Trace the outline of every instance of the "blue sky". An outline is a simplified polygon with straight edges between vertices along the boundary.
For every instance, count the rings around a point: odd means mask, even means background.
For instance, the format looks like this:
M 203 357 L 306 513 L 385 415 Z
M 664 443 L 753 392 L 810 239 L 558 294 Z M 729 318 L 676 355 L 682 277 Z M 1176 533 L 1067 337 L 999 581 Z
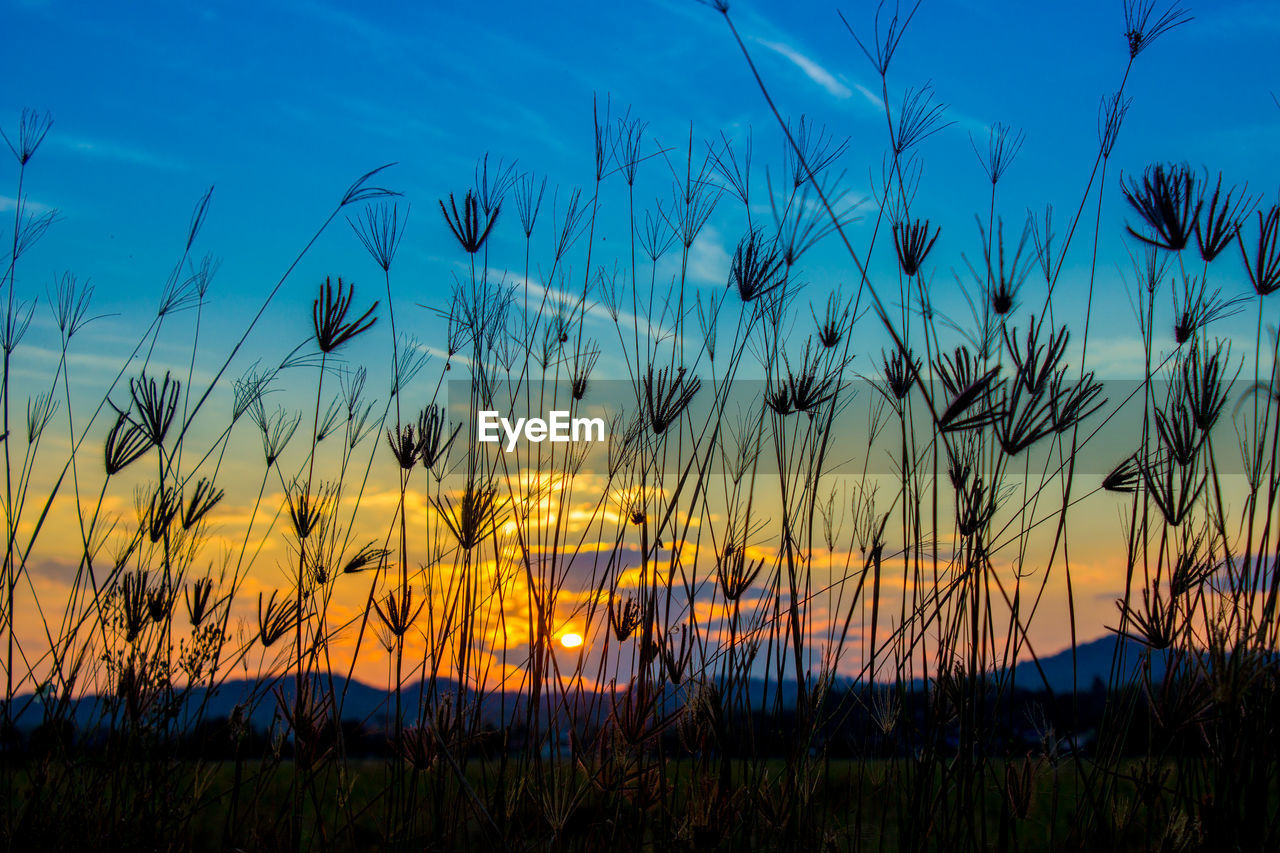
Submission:
M 397 160 L 388 180 L 414 208 L 395 285 L 398 303 L 439 302 L 458 259 L 434 200 L 468 185 L 478 155 L 511 158 L 567 190 L 591 179 L 591 102 L 593 93 L 647 121 L 652 138 L 668 147 L 683 142 L 692 121 L 696 141 L 754 130 L 757 174 L 780 167 L 782 140 L 721 20 L 691 0 L 648 0 L 636 3 L 353 4 L 318 2 L 99 4 L 50 1 L 6 4 L 8 43 L 0 58 L 0 115 L 9 129 L 24 105 L 50 111 L 56 126 L 30 172 L 30 200 L 60 210 L 61 221 L 19 270 L 19 292 L 34 298 L 64 268 L 94 281 L 103 307 L 119 313 L 94 331 L 105 336 L 155 299 L 180 246 L 190 207 L 208 185 L 216 185 L 211 215 L 199 247 L 223 261 L 213 292 L 215 333 L 234 335 L 245 307 L 277 276 L 349 181 L 367 168 Z M 973 214 L 986 208 L 988 184 L 970 144 L 998 120 L 1026 131 L 1026 144 L 1001 188 L 998 213 L 1019 224 L 1027 208 L 1053 202 L 1064 220 L 1075 207 L 1092 158 L 1099 98 L 1116 87 L 1126 56 L 1120 0 L 1062 6 L 925 0 L 890 71 L 890 98 L 930 80 L 955 124 L 923 145 L 923 178 L 915 209 L 943 225 L 936 276 L 939 300 L 954 299 L 952 270 L 979 251 Z M 1168 35 L 1139 59 L 1128 92 L 1135 99 L 1114 162 L 1128 172 L 1158 160 L 1188 160 L 1274 198 L 1280 179 L 1280 112 L 1270 98 L 1280 69 L 1274 57 L 1280 10 L 1261 1 L 1191 5 L 1196 20 Z M 853 192 L 864 192 L 885 148 L 877 79 L 828 3 L 734 3 L 734 15 L 781 107 L 852 138 L 842 164 Z M 344 225 L 330 230 L 284 290 L 276 326 L 304 334 L 311 290 L 326 273 L 379 285 L 374 270 Z M 721 277 L 740 226 L 725 204 L 695 248 L 706 285 Z M 1101 270 L 1115 288 L 1115 264 L 1124 259 L 1121 200 L 1113 182 L 1105 199 Z M 809 279 L 820 284 L 849 278 L 848 265 L 830 245 L 807 257 Z M 862 33 L 869 30 L 874 4 L 853 1 L 838 7 Z M 1098 321 L 1120 336 L 1131 321 L 1125 301 Z M 515 251 L 521 242 L 510 210 L 494 246 Z M 0 181 L 0 213 L 12 213 L 13 166 Z M 649 194 L 666 194 L 665 166 L 654 160 Z M 420 334 L 429 334 L 429 315 L 419 311 Z M 621 221 L 604 219 L 605 238 Z

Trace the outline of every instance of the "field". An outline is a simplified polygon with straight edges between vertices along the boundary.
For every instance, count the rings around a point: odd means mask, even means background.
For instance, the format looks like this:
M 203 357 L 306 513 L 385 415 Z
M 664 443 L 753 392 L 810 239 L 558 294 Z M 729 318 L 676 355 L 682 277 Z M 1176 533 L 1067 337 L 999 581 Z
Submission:
M 1011 125 L 957 117 L 899 56 L 929 10 L 916 1 L 840 13 L 852 76 L 834 76 L 761 30 L 761 18 L 720 0 L 684 7 L 732 52 L 740 95 L 768 125 L 658 132 L 610 92 L 581 103 L 584 186 L 561 188 L 520 161 L 485 152 L 446 189 L 415 193 L 396 163 L 375 162 L 335 186 L 286 253 L 225 290 L 208 235 L 236 235 L 214 189 L 158 209 L 180 231 L 157 299 L 71 271 L 44 278 L 51 264 L 91 263 L 56 241 L 64 219 L 41 197 L 44 159 L 70 149 L 50 114 L 25 108 L 2 127 L 9 152 L 2 384 L 6 550 L 1 578 L 0 835 L 7 849 L 268 850 L 1263 850 L 1280 848 L 1280 578 L 1274 555 L 1280 508 L 1280 338 L 1272 293 L 1280 289 L 1280 201 L 1219 164 L 1199 166 L 1124 149 L 1137 115 L 1162 135 L 1197 122 L 1193 108 L 1153 118 L 1134 106 L 1152 86 L 1145 65 L 1199 24 L 1176 2 L 1124 0 L 1103 45 L 1116 88 L 1097 94 L 1096 135 L 1062 156 L 1079 180 L 1056 206 L 1021 207 L 1008 185 L 1035 143 Z M 878 135 L 844 136 L 839 120 L 790 113 L 768 62 L 781 56 L 826 92 L 872 106 Z M 974 221 L 931 213 L 929 154 L 965 123 L 980 194 L 949 201 Z M 1279 113 L 1262 83 L 1253 134 L 1263 139 Z M 247 247 L 277 241 L 281 224 L 243 234 Z
M 763 842 L 771 846 L 788 833 L 768 783 L 760 791 L 763 799 L 731 816 L 706 812 L 705 796 L 696 789 L 697 767 L 675 759 L 667 764 L 669 790 L 664 796 L 676 813 L 694 816 L 688 822 L 640 808 L 631 798 L 611 796 L 583 773 L 547 777 L 547 795 L 567 798 L 574 806 L 554 830 L 547 826 L 549 805 L 531 800 L 512 806 L 498 831 L 474 811 L 449 816 L 432 807 L 439 798 L 467 796 L 453 774 L 424 774 L 413 791 L 414 831 L 448 849 L 483 848 L 505 832 L 548 846 L 577 846 L 592 849 L 671 847 L 749 849 Z M 210 762 L 195 776 L 190 763 L 174 764 L 163 777 L 186 804 L 167 826 L 163 815 L 145 809 L 134 818 L 101 824 L 108 813 L 99 802 L 68 797 L 58 801 L 66 822 L 73 822 L 86 839 L 111 834 L 117 845 L 143 848 L 164 845 L 164 836 L 182 835 L 191 850 L 224 850 L 231 839 L 244 849 L 274 848 L 288 844 L 291 766 Z M 943 771 L 923 780 L 903 761 L 856 762 L 836 758 L 815 766 L 802 823 L 791 828 L 789 844 L 806 849 L 899 849 L 917 838 L 946 828 L 918 826 L 919 804 L 903 792 L 918 786 L 943 825 L 948 814 Z M 1019 827 L 1015 833 L 1009 817 L 1007 777 L 1020 778 L 1026 768 L 993 761 L 990 783 L 979 792 L 981 817 L 995 833 L 984 843 L 997 848 L 1045 850 L 1084 845 L 1077 822 L 1082 781 L 1094 768 L 1059 767 L 1042 773 L 1035 768 L 1035 783 L 1017 803 Z M 341 787 L 346 793 L 317 812 L 307 804 L 303 847 L 380 850 L 385 844 L 380 798 L 389 783 L 384 762 L 350 761 L 343 775 L 325 774 L 318 781 L 324 789 Z M 1171 816 L 1141 800 L 1136 779 L 1128 778 L 1114 790 L 1107 849 L 1145 850 L 1152 833 L 1163 833 Z M 478 791 L 495 782 L 496 768 L 472 768 L 466 773 L 469 786 Z M 779 778 L 788 768 L 779 759 L 759 768 L 766 778 Z M 256 796 L 236 802 L 230 791 L 245 784 L 253 786 Z M 1124 769 L 1127 775 L 1150 772 L 1136 763 Z M 59 783 L 84 791 L 64 774 Z M 1193 840 L 1183 835 L 1173 841 L 1187 845 Z M 1176 770 L 1172 764 L 1159 769 L 1167 775 Z

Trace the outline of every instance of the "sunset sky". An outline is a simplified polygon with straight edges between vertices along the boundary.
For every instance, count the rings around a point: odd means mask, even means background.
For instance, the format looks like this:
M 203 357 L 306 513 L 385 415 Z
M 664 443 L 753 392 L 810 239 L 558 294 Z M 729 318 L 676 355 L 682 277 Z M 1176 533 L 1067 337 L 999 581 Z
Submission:
M 32 395 L 47 388 L 59 354 L 45 294 L 66 270 L 95 286 L 95 320 L 73 346 L 71 392 L 90 410 L 154 313 L 165 281 L 182 250 L 192 206 L 213 185 L 209 217 L 192 253 L 220 262 L 202 317 L 195 384 L 207 383 L 268 292 L 355 177 L 390 162 L 377 183 L 403 193 L 410 219 L 391 279 L 397 322 L 431 356 L 406 401 L 426 401 L 441 376 L 445 326 L 437 315 L 467 260 L 442 220 L 436 200 L 472 187 L 478 157 L 548 177 L 546 207 L 593 183 L 592 108 L 647 121 L 646 151 L 666 150 L 641 165 L 636 204 L 668 197 L 691 133 L 698 161 L 708 140 L 753 138 L 759 215 L 768 218 L 764 179 L 780 177 L 784 140 L 722 18 L 693 0 L 452 4 L 293 2 L 227 3 L 0 0 L 6 38 L 0 56 L 0 125 L 11 138 L 24 106 L 51 113 L 54 127 L 25 174 L 28 213 L 58 210 L 57 223 L 17 266 L 16 294 L 40 304 L 13 369 Z M 975 154 L 997 121 L 1025 132 L 1025 143 L 1000 187 L 994 211 L 1016 235 L 1027 212 L 1053 203 L 1058 231 L 1075 212 L 1096 151 L 1099 101 L 1118 86 L 1127 58 L 1120 0 L 1074 4 L 924 0 L 889 71 L 889 101 L 929 82 L 952 124 L 921 144 L 922 180 L 912 208 L 943 228 L 931 262 L 937 308 L 962 322 L 968 314 L 959 283 L 982 255 L 974 215 L 986 219 L 991 186 Z M 1136 62 L 1125 93 L 1134 98 L 1103 190 L 1098 292 L 1088 365 L 1108 380 L 1140 377 L 1142 348 L 1129 298 L 1126 211 L 1116 180 L 1157 161 L 1186 161 L 1274 203 L 1280 182 L 1280 113 L 1271 91 L 1279 87 L 1280 8 L 1272 2 L 1193 3 L 1193 21 L 1165 35 Z M 850 140 L 840 162 L 851 199 L 864 199 L 879 180 L 885 141 L 880 81 L 835 12 L 838 7 L 861 36 L 871 31 L 875 4 L 806 2 L 734 2 L 735 22 L 781 110 Z M 235 379 L 256 360 L 272 365 L 311 333 L 311 300 L 326 275 L 356 282 L 356 303 L 386 302 L 382 274 L 339 216 L 294 271 L 226 376 Z M 1072 545 L 1081 638 L 1099 637 L 1114 619 L 1122 539 L 1121 502 L 1101 494 L 1072 520 L 1073 529 L 1100 532 Z M 237 543 L 263 473 L 257 439 L 246 430 L 223 461 L 225 547 Z M 740 206 L 723 201 L 690 251 L 690 279 L 701 288 L 722 287 L 744 222 Z M 625 260 L 627 188 L 615 178 L 604 185 L 593 264 Z M 826 291 L 857 276 L 835 239 L 806 253 L 801 266 L 819 311 Z M 494 275 L 522 276 L 525 241 L 511 204 L 496 225 L 487 256 Z M 194 311 L 169 320 L 150 361 L 185 377 L 190 366 Z M 1083 241 L 1070 254 L 1055 300 L 1073 326 L 1082 320 L 1089 258 Z M 395 505 L 395 474 L 381 446 L 363 511 L 381 532 Z M 1067 645 L 1063 589 L 1054 582 L 1032 635 L 1043 654 Z M 382 313 L 376 333 L 344 355 L 369 366 L 374 396 L 386 401 L 387 331 Z M 272 572 L 287 547 L 276 534 L 244 590 L 247 619 L 259 592 L 284 583 Z M 39 594 L 55 601 L 69 578 L 53 545 L 32 571 Z M 0 238 L 11 240 L 18 168 L 8 157 L 0 173 Z M 885 338 L 870 315 L 860 322 L 859 370 L 875 370 Z M 1235 248 L 1213 271 L 1213 284 L 1232 296 L 1248 289 Z M 1255 314 L 1251 307 L 1213 330 L 1252 352 Z M 275 401 L 309 412 L 315 379 L 290 380 Z M 232 392 L 224 380 L 201 452 L 223 427 Z M 895 275 L 893 253 L 883 241 L 870 261 L 871 275 Z M 626 379 L 623 361 L 606 351 L 597 369 L 601 379 Z M 65 418 L 42 451 L 59 460 L 68 446 Z M 74 505 L 56 504 L 50 523 L 74 530 Z M 543 233 L 531 274 L 535 284 L 551 245 Z M 128 518 L 131 492 L 121 489 L 108 508 Z M 869 238 L 869 217 L 849 228 L 856 246 Z M 361 588 L 340 605 L 355 614 L 367 590 Z M 1170 322 L 1157 327 L 1158 347 L 1171 348 Z M 585 322 L 602 335 L 607 324 L 597 310 Z M 1167 292 L 1156 306 L 1161 323 L 1171 312 Z M 579 256 L 571 268 L 577 286 L 586 272 Z M 96 449 L 109 424 L 104 419 L 89 442 Z M 577 487 L 580 501 L 593 502 L 589 481 Z M 370 655 L 370 678 L 386 660 Z M 1032 276 L 1028 299 L 1043 297 Z

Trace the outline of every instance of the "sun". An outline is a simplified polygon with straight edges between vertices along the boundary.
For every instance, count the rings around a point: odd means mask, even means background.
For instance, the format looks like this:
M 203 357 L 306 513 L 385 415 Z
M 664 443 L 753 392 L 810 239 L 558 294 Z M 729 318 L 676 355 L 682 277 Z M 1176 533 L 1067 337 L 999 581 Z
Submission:
M 568 632 L 560 636 L 560 642 L 563 647 L 567 649 L 575 649 L 580 647 L 584 644 L 584 639 L 581 634 L 574 632 Z

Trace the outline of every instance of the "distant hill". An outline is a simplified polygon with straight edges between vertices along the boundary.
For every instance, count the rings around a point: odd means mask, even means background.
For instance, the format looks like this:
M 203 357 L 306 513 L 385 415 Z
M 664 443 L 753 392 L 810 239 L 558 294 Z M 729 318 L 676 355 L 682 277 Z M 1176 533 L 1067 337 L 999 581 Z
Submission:
M 1116 674 L 1122 683 L 1136 677 L 1144 648 L 1140 643 L 1111 634 L 1082 644 L 1075 649 L 1076 685 L 1080 690 L 1089 690 L 1096 678 L 1106 685 L 1110 680 L 1113 660 L 1118 649 L 1123 648 L 1124 668 Z M 1056 693 L 1070 693 L 1073 688 L 1073 651 L 1069 648 L 1050 656 L 1041 658 L 1039 663 L 1050 688 Z M 1043 689 L 1044 684 L 1034 662 L 1026 660 L 1017 666 L 1017 686 L 1030 690 Z M 1157 682 L 1163 678 L 1165 668 L 1163 655 L 1152 655 L 1152 676 Z
M 203 686 L 190 691 L 187 697 L 187 713 L 193 713 L 203 705 L 203 719 L 228 718 L 238 706 L 252 709 L 251 720 L 256 728 L 269 729 L 281 706 L 277 694 L 287 703 L 292 701 L 295 684 L 292 677 L 264 680 L 245 679 L 228 681 L 212 692 Z M 1118 649 L 1124 647 L 1124 671 L 1120 673 L 1122 681 L 1135 677 L 1143 649 L 1137 642 L 1110 635 L 1079 645 L 1075 651 L 1075 683 L 1081 691 L 1089 691 L 1097 678 L 1104 685 L 1110 681 L 1113 659 Z M 333 675 L 332 688 L 343 697 L 341 719 L 361 722 L 372 729 L 387 727 L 393 714 L 394 696 L 385 689 Z M 1046 680 L 1053 693 L 1069 694 L 1073 687 L 1073 655 L 1069 648 L 1041 659 L 1039 671 L 1031 660 L 1018 663 L 1016 686 L 1029 691 L 1043 691 Z M 513 721 L 523 716 L 528 702 L 515 694 L 491 693 L 482 700 L 481 717 L 488 722 Z M 99 723 L 106 708 L 98 696 L 87 696 L 77 701 L 73 716 L 78 727 L 87 728 Z M 746 694 L 753 708 L 771 707 L 779 697 L 778 685 L 755 677 L 749 681 Z M 42 704 L 33 694 L 15 698 L 18 725 L 29 730 L 43 720 Z M 421 685 L 412 682 L 402 690 L 404 714 L 408 723 L 413 723 Z M 794 709 L 796 696 L 794 680 L 782 683 L 781 702 L 783 709 Z M 599 696 L 592 715 L 601 719 L 611 707 L 611 698 Z M 450 680 L 439 680 L 436 689 L 441 696 L 454 693 L 457 684 Z M 1152 676 L 1157 680 L 1164 676 L 1163 656 L 1154 655 Z M 837 683 L 836 689 L 853 688 L 851 680 Z M 687 686 L 670 688 L 677 699 Z M 593 697 L 586 695 L 581 701 L 590 703 Z M 324 686 L 327 690 L 330 679 L 324 678 Z M 546 699 L 543 707 L 549 707 L 552 700 Z

